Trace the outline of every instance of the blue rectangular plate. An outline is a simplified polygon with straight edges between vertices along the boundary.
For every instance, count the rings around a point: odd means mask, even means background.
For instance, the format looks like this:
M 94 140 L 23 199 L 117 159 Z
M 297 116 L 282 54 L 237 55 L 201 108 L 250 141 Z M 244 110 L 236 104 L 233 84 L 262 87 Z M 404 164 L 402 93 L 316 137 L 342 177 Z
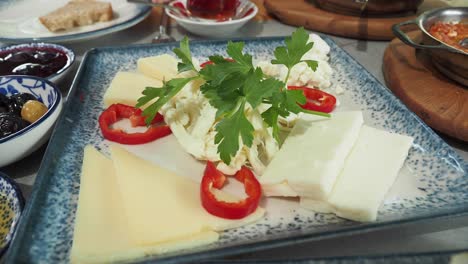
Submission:
M 324 37 L 331 48 L 330 63 L 334 70 L 333 85 L 345 88 L 344 94 L 338 96 L 341 110 L 362 110 L 366 124 L 389 131 L 413 136 L 415 140 L 408 157 L 397 181 L 391 189 L 379 211 L 378 221 L 373 223 L 358 223 L 338 218 L 333 215 L 315 213 L 298 208 L 296 201 L 285 201 L 276 198 L 268 199 L 267 216 L 255 224 L 223 232 L 218 242 L 204 247 L 136 260 L 141 261 L 156 259 L 162 263 L 192 261 L 230 255 L 302 242 L 393 227 L 406 223 L 455 216 L 468 215 L 468 164 L 414 114 L 409 110 L 366 70 L 331 40 Z M 7 256 L 7 263 L 51 263 L 68 261 L 72 242 L 74 218 L 78 196 L 83 147 L 87 144 L 92 144 L 107 152 L 97 125 L 98 116 L 102 111 L 102 96 L 116 72 L 123 70 L 134 70 L 138 58 L 171 52 L 176 44 L 149 45 L 100 48 L 89 51 L 84 58 L 72 86 L 66 106 L 50 142 L 36 180 L 33 191 Z M 262 38 L 258 39 L 239 39 L 246 42 L 245 49 L 257 59 L 269 59 L 276 46 L 283 45 L 283 38 Z M 195 41 L 191 43 L 192 54 L 202 60 L 215 53 L 225 55 L 226 40 L 220 41 Z M 281 209 L 268 211 L 270 205 Z

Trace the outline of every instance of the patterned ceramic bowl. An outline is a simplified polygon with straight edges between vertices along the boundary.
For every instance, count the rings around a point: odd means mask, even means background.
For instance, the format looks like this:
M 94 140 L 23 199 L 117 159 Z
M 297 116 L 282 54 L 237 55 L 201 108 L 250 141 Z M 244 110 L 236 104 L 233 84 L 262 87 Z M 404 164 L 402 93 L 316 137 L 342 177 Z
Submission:
M 56 68 L 57 70 L 53 72 L 56 72 L 43 77 L 55 83 L 61 80 L 65 76 L 66 76 L 75 60 L 75 55 L 73 51 L 61 45 L 54 44 L 48 43 L 25 43 L 27 44 L 22 44 L 7 46 L 0 49 L 0 55 L 2 54 L 6 55 L 10 52 L 18 52 L 24 51 L 29 52 L 33 51 L 51 52 L 60 54 L 60 66 Z M 49 65 L 57 62 L 51 61 L 47 61 L 40 64 Z M 4 56 L 0 56 L 0 63 L 1 61 Z M 16 73 L 7 73 L 10 74 L 18 74 Z M 6 74 L 0 74 L 1 76 Z M 0 65 L 3 67 L 5 65 Z M 40 74 L 36 76 L 41 76 Z
M 35 122 L 17 132 L 0 139 L 0 167 L 4 166 L 20 159 L 28 155 L 40 147 L 48 139 L 56 120 L 62 109 L 62 96 L 58 88 L 48 80 L 41 78 L 29 76 L 24 76 L 13 75 L 9 76 L 0 76 L 0 93 L 9 96 L 19 93 L 30 93 L 47 106 L 48 110 L 44 115 Z
M 0 172 L 0 256 L 4 253 L 8 246 L 12 238 L 21 215 L 24 205 L 24 199 L 20 190 L 16 183 L 12 180 L 6 175 Z

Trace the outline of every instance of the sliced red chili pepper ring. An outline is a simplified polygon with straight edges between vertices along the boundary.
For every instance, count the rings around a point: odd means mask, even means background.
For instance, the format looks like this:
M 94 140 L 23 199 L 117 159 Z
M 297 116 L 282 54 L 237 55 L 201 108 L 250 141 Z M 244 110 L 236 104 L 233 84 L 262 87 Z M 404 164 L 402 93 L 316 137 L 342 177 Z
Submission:
M 145 126 L 144 117 L 140 114 L 142 113 L 141 109 L 122 104 L 113 104 L 101 113 L 98 120 L 100 128 L 104 138 L 118 143 L 131 145 L 148 143 L 157 139 L 172 134 L 169 126 L 165 125 L 149 127 L 145 132 L 128 133 L 120 129 L 115 129 L 111 127 L 111 125 L 124 118 L 130 119 L 132 126 Z M 153 119 L 152 124 L 163 121 L 163 116 L 159 114 Z
M 234 202 L 219 201 L 211 191 L 211 188 L 221 189 L 224 185 L 226 181 L 226 176 L 216 169 L 215 165 L 212 162 L 208 161 L 205 170 L 200 187 L 201 201 L 203 206 L 209 213 L 222 218 L 231 219 L 241 219 L 254 212 L 258 207 L 262 192 L 260 184 L 250 169 L 244 166 L 236 173 L 235 178 L 244 184 L 244 188 L 247 198 Z
M 300 106 L 303 108 L 309 110 L 327 113 L 331 113 L 334 109 L 336 104 L 336 100 L 335 96 L 318 89 L 306 87 L 292 86 L 288 86 L 288 89 L 293 90 L 302 90 L 307 100 L 305 104 Z

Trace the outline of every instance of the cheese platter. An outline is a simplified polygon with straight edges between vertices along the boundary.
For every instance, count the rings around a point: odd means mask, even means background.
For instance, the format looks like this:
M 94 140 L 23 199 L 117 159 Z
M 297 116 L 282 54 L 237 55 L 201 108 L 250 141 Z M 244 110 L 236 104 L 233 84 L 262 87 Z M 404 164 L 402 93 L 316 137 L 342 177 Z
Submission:
M 218 148 L 222 143 L 197 153 L 196 140 L 184 141 L 185 126 L 178 123 L 187 118 L 178 116 L 170 111 L 186 105 L 195 96 L 186 94 L 193 85 L 168 101 L 173 106 L 160 109 L 173 134 L 145 144 L 127 145 L 113 143 L 107 130 L 112 124 L 101 122 L 105 113 L 127 93 L 126 100 L 135 91 L 120 92 L 132 84 L 142 86 L 133 89 L 148 96 L 152 90 L 144 86 L 170 86 L 189 79 L 181 88 L 193 81 L 193 76 L 174 77 L 181 62 L 170 60 L 177 54 L 187 66 L 191 63 L 195 70 L 206 76 L 220 64 L 227 68 L 240 63 L 244 57 L 233 51 L 236 47 L 248 54 L 263 74 L 272 76 L 283 71 L 270 62 L 278 46 L 284 45 L 284 38 L 237 39 L 232 43 L 225 40 L 191 42 L 188 54 L 188 42 L 165 44 L 99 48 L 89 51 L 83 60 L 73 84 L 66 107 L 52 138 L 36 181 L 34 189 L 6 260 L 12 262 L 114 261 L 144 261 L 156 259 L 161 262 L 194 261 L 322 238 L 381 229 L 406 223 L 467 214 L 466 163 L 428 127 L 361 66 L 327 37 L 311 35 L 308 41 L 314 42 L 314 48 L 307 44 L 310 56 L 302 60 L 306 65 L 286 72 L 286 84 L 297 87 L 283 92 L 290 94 L 307 93 L 311 90 L 298 89 L 305 85 L 317 87 L 335 96 L 333 113 L 309 121 L 322 129 L 300 131 L 298 118 L 295 125 L 289 126 L 293 121 L 286 117 L 282 121 L 288 135 L 281 148 L 277 147 L 269 162 L 273 164 L 285 147 L 299 150 L 287 156 L 285 163 L 293 164 L 304 156 L 319 157 L 320 162 L 304 162 L 309 166 L 328 175 L 332 182 L 322 183 L 321 179 L 307 180 L 309 190 L 301 189 L 300 166 L 291 166 L 287 185 L 268 170 L 270 165 L 259 162 L 247 153 L 237 167 L 232 165 L 240 155 Z M 217 158 L 217 169 L 225 174 L 233 174 L 247 164 L 258 177 L 264 194 L 257 205 L 239 220 L 223 220 L 211 210 L 222 205 L 204 196 L 203 183 L 211 161 Z M 354 191 L 362 189 L 368 206 L 358 208 L 356 204 L 346 204 L 342 196 L 348 192 L 332 189 L 334 179 L 347 180 Z M 355 168 L 345 166 L 347 154 L 360 164 L 380 164 L 388 158 L 396 164 L 385 164 L 392 175 L 385 175 L 374 168 L 365 171 L 355 184 Z M 213 191 L 220 200 L 231 200 L 230 195 L 247 196 L 246 201 L 252 196 L 246 183 L 244 195 L 240 184 L 228 184 L 224 194 Z M 299 142 L 313 141 L 314 136 L 318 138 L 326 157 L 320 160 L 320 151 L 290 146 L 298 145 L 290 137 L 296 133 Z M 367 138 L 376 146 L 387 140 L 383 153 L 375 149 L 366 150 Z M 275 140 L 266 140 L 271 134 L 262 134 L 263 145 L 274 145 Z M 139 95 L 126 104 L 144 103 Z M 380 176 L 383 181 L 373 182 L 372 173 Z M 89 238 L 97 232 L 101 232 L 95 242 Z M 329 124 L 333 120 L 341 120 L 338 127 Z M 238 56 L 233 63 L 222 58 Z M 210 60 L 215 62 L 205 64 L 200 70 L 199 63 Z M 310 201 L 320 201 L 324 203 L 310 205 Z M 342 166 L 347 175 L 339 175 Z M 132 129 L 124 121 L 125 130 Z M 289 198 L 269 196 L 301 196 Z M 245 182 L 247 175 L 238 177 Z M 145 134 L 144 129 L 135 133 Z M 207 223 L 201 228 L 199 222 Z M 376 194 L 368 190 L 379 190 Z

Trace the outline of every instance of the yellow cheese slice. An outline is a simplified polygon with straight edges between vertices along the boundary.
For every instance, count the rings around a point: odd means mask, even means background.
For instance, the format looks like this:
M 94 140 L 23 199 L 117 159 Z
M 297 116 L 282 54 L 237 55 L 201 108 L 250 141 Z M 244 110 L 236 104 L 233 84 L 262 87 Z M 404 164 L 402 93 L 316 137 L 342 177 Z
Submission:
M 98 263 L 131 260 L 154 254 L 158 254 L 200 246 L 215 242 L 218 238 L 218 233 L 211 231 L 201 232 L 158 243 L 153 243 L 144 247 L 136 245 L 130 238 L 127 220 L 123 214 L 122 200 L 117 183 L 112 161 L 108 159 L 91 146 L 87 146 L 84 151 L 78 207 L 76 214 L 73 243 L 71 253 L 71 263 Z
M 106 91 L 104 95 L 104 105 L 107 107 L 115 103 L 121 103 L 132 106 L 136 105 L 137 101 L 142 95 L 143 90 L 147 87 L 162 87 L 162 82 L 156 79 L 148 77 L 140 73 L 132 72 L 118 72 L 113 79 L 109 87 Z
M 139 245 L 147 245 L 151 243 L 168 240 L 197 233 L 206 230 L 212 230 L 219 231 L 251 223 L 261 218 L 264 213 L 264 209 L 260 208 L 250 215 L 241 220 L 232 220 L 220 218 L 207 213 L 200 203 L 200 186 L 196 183 L 142 159 L 130 153 L 116 145 L 112 145 L 110 149 L 123 201 L 124 210 L 128 223 L 132 240 Z M 228 194 L 223 194 L 227 199 L 231 199 Z
M 175 77 L 178 73 L 177 66 L 178 62 L 174 57 L 168 54 L 162 54 L 164 55 L 155 56 L 151 57 L 141 58 L 137 61 L 137 65 L 138 71 L 149 77 L 155 78 L 161 80 L 161 81 L 165 80 L 167 81 Z

